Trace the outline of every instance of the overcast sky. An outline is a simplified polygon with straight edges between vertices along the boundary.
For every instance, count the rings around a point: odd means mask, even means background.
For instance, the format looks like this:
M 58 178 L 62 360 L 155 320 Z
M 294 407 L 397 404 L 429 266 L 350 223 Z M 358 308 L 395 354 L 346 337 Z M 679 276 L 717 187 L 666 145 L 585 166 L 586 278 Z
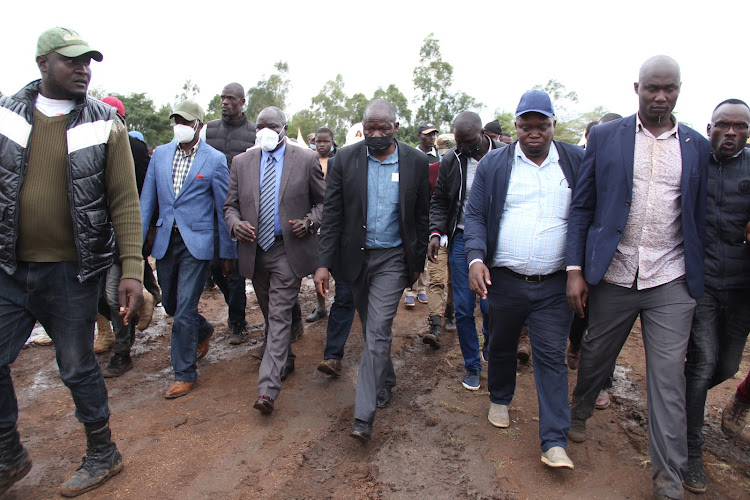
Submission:
M 412 76 L 424 38 L 432 32 L 439 41 L 443 59 L 454 66 L 454 91 L 463 91 L 484 103 L 481 117 L 488 122 L 496 110 L 513 112 L 523 91 L 554 78 L 579 95 L 579 105 L 571 111 L 588 111 L 599 105 L 626 116 L 637 110 L 637 98 L 632 88 L 642 61 L 655 54 L 669 54 L 681 65 L 683 86 L 676 109 L 680 120 L 703 132 L 716 103 L 731 97 L 750 101 L 750 66 L 746 61 L 748 9 L 744 1 L 733 3 L 644 1 L 504 1 L 362 2 L 333 0 L 313 2 L 254 0 L 243 2 L 174 2 L 24 1 L 10 0 L 3 6 L 0 24 L 3 58 L 0 85 L 2 93 L 12 93 L 40 75 L 34 60 L 37 36 L 45 29 L 59 25 L 73 29 L 104 55 L 103 63 L 92 62 L 92 87 L 118 93 L 145 92 L 158 104 L 171 103 L 187 77 L 201 87 L 200 103 L 204 105 L 228 83 L 236 80 L 247 88 L 274 71 L 273 64 L 280 59 L 289 63 L 291 86 L 287 106 L 289 114 L 307 107 L 326 82 L 341 73 L 348 96 L 360 91 L 369 97 L 378 88 L 394 83 L 411 100 L 413 96 Z

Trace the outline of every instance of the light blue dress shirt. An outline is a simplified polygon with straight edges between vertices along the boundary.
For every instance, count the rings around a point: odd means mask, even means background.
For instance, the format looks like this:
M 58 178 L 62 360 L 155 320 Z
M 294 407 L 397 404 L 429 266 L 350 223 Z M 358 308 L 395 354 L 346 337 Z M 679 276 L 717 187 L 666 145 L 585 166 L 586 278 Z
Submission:
M 261 158 L 261 163 L 259 185 L 262 185 L 262 181 L 266 166 L 269 156 L 273 155 L 276 161 L 275 166 L 275 175 L 276 173 L 274 200 L 274 232 L 275 236 L 281 236 L 282 234 L 281 223 L 278 210 L 279 204 L 279 193 L 286 147 L 286 142 L 278 149 L 272 152 L 268 152 L 262 149 Z
M 559 154 L 553 142 L 547 157 L 540 167 L 528 159 L 516 143 L 514 161 L 510 176 L 508 190 L 499 227 L 498 242 L 493 261 L 494 267 L 505 267 L 515 272 L 525 275 L 546 275 L 564 269 L 567 222 L 572 191 L 559 164 Z
M 366 245 L 366 249 L 380 249 L 393 248 L 402 244 L 399 220 L 399 176 L 398 145 L 393 154 L 381 162 L 371 155 L 367 147 L 368 168 Z

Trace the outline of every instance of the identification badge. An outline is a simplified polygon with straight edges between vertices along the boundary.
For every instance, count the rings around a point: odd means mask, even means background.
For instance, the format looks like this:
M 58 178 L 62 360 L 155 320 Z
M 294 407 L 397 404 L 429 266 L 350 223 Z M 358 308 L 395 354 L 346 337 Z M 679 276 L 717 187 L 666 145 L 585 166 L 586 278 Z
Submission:
M 392 172 L 392 182 L 398 182 L 399 180 L 399 174 L 398 172 L 394 172 L 393 174 Z

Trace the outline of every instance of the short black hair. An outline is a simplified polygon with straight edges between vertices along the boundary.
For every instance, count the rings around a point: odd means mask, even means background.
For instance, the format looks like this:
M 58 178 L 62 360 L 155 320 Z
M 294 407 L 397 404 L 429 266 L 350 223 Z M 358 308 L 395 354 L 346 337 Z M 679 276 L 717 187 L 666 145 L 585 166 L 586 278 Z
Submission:
M 512 139 L 512 134 L 509 132 L 505 132 L 505 131 L 500 133 L 500 136 L 504 136 L 511 137 Z
M 599 119 L 598 124 L 602 124 L 623 118 L 620 114 L 614 113 L 608 113 L 604 115 Z
M 585 137 L 588 138 L 589 134 L 591 129 L 599 123 L 598 121 L 591 121 L 593 122 L 589 122 L 585 130 Z
M 326 133 L 330 135 L 333 140 L 334 135 L 333 133 L 329 128 L 325 127 L 320 127 L 315 133 L 316 136 L 321 133 Z
M 497 134 L 502 134 L 502 129 L 498 119 L 491 121 L 484 125 L 484 131 L 489 132 Z
M 750 105 L 749 107 L 747 103 L 739 99 L 731 98 L 723 101 L 716 106 L 712 114 L 716 112 L 720 107 L 727 104 L 742 105 L 749 109 L 750 111 Z

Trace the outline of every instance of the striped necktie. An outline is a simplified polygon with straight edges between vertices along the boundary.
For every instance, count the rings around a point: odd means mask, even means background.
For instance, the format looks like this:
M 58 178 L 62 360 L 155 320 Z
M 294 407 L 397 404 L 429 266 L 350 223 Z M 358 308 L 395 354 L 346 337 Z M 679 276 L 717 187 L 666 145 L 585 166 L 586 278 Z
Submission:
M 275 164 L 276 161 L 273 155 L 269 155 L 262 179 L 260 190 L 259 221 L 258 244 L 262 250 L 267 251 L 274 243 L 275 183 L 276 179 Z

